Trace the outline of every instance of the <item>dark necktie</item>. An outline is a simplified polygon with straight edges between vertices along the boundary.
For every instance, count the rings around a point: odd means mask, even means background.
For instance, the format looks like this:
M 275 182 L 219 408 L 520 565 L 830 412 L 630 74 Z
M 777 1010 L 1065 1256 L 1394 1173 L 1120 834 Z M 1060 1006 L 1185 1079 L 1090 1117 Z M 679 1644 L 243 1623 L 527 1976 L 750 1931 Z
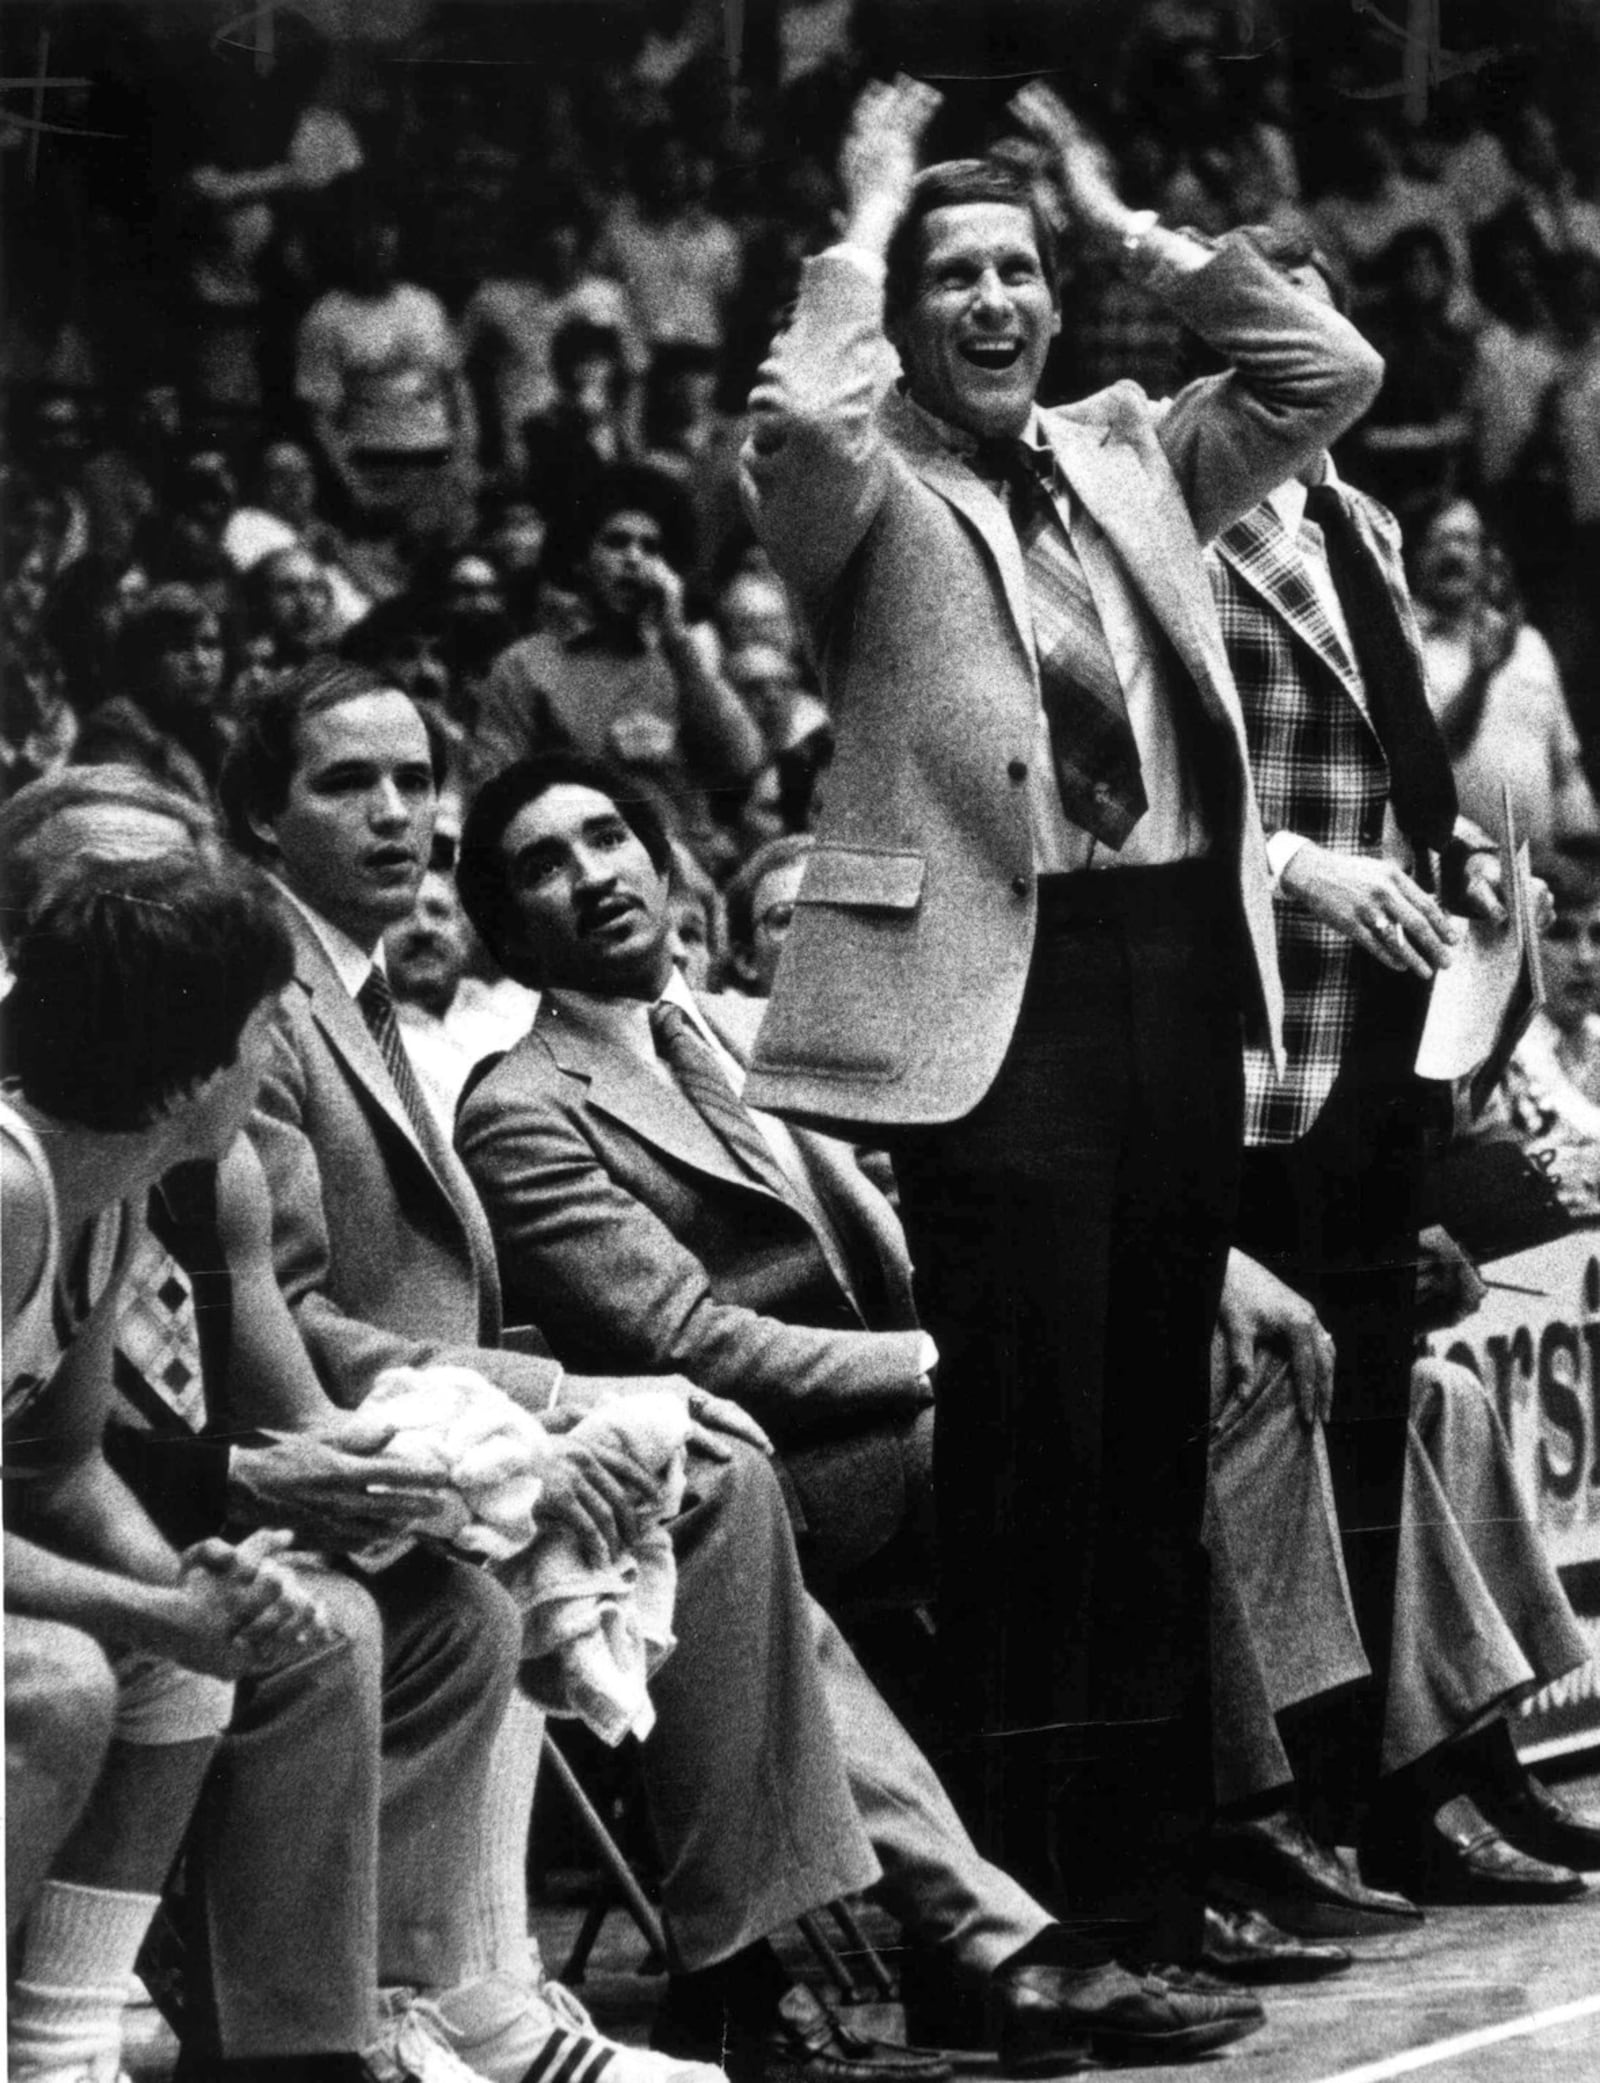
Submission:
M 733 1090 L 715 1054 L 681 1006 L 668 1002 L 658 1002 L 650 1008 L 649 1021 L 658 1054 L 674 1074 L 683 1092 L 726 1148 L 758 1182 L 786 1200 L 793 1198 L 789 1183 L 748 1109 Z
M 1119 849 L 1148 807 L 1138 751 L 1122 686 L 1087 580 L 1040 472 L 1039 453 L 1021 439 L 981 444 L 977 464 L 979 473 L 1000 482 L 1023 554 L 1045 714 L 1048 723 L 1058 790 L 1066 817 L 1112 849 Z
M 1374 726 L 1389 767 L 1391 804 L 1399 827 L 1416 850 L 1442 850 L 1451 839 L 1457 814 L 1457 795 L 1447 751 L 1429 705 L 1420 660 L 1405 628 L 1391 585 L 1339 490 L 1324 483 L 1307 492 L 1306 514 L 1321 530 L 1334 586 L 1341 603 Z
M 376 967 L 372 968 L 355 999 L 388 1070 L 399 1097 L 424 1149 L 429 1150 L 436 1127 L 402 1039 L 391 990 L 383 972 Z

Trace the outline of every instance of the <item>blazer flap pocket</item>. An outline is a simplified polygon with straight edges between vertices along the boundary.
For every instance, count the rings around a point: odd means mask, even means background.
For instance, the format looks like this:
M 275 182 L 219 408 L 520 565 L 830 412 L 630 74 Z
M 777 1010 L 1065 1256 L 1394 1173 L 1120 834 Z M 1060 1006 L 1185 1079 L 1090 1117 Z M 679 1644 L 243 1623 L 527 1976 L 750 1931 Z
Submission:
M 798 900 L 802 904 L 814 903 L 897 912 L 913 912 L 920 901 L 926 866 L 923 854 L 828 845 L 817 847 L 808 859 Z

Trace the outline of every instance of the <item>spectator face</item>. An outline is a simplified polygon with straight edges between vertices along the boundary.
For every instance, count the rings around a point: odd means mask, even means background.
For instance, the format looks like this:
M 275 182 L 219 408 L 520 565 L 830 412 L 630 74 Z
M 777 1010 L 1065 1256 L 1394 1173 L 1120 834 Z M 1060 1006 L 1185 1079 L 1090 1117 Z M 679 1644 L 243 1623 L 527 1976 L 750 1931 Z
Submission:
M 793 920 L 794 910 L 806 863 L 804 857 L 776 866 L 763 875 L 753 894 L 751 945 L 739 951 L 738 966 L 748 988 L 756 995 L 767 996 L 771 992 L 783 946 Z
M 398 228 L 392 220 L 378 219 L 361 226 L 354 241 L 353 264 L 353 281 L 358 294 L 377 295 L 385 293 L 394 283 L 398 266 L 399 250 Z
M 893 331 L 913 396 L 938 417 L 981 438 L 1015 436 L 1024 428 L 1060 317 L 1041 263 L 1028 213 L 1008 203 L 976 202 L 932 210 L 922 224 L 922 258 L 914 297 Z
M 1600 900 L 1585 907 L 1559 910 L 1544 939 L 1543 952 L 1549 1014 L 1564 1032 L 1575 1031 L 1589 1015 L 1600 1012 Z
M 777 750 L 784 742 L 784 729 L 795 697 L 800 691 L 799 677 L 789 652 L 767 644 L 752 644 L 730 654 L 727 663 L 727 677 L 750 711 L 770 746 Z
M 450 876 L 431 870 L 424 877 L 411 917 L 389 930 L 384 939 L 390 983 L 396 998 L 417 1003 L 437 1017 L 443 1017 L 453 1003 L 466 967 L 468 945 L 466 924 Z
M 595 604 L 608 619 L 626 623 L 636 622 L 654 596 L 650 576 L 653 563 L 661 555 L 662 539 L 659 525 L 650 515 L 628 509 L 606 517 L 595 532 L 587 561 L 588 582 Z
M 615 406 L 617 389 L 618 364 L 610 354 L 594 354 L 579 360 L 570 371 L 569 392 L 573 406 L 581 418 L 592 425 L 611 416 Z
M 445 613 L 450 622 L 486 620 L 497 621 L 506 611 L 498 574 L 486 558 L 471 556 L 458 559 L 449 571 L 446 584 Z
M 579 784 L 563 783 L 548 789 L 516 815 L 501 838 L 501 851 L 519 924 L 521 951 L 548 984 L 612 995 L 656 997 L 672 967 L 668 881 L 608 795 Z
M 704 906 L 699 897 L 688 891 L 669 898 L 670 945 L 673 962 L 693 990 L 704 991 L 709 988 L 712 957 L 711 935 Z
M 268 450 L 263 460 L 262 495 L 267 509 L 297 528 L 304 528 L 315 516 L 315 475 L 311 457 L 296 443 L 278 443 Z
M 1442 510 L 1429 525 L 1418 560 L 1418 592 L 1427 604 L 1443 612 L 1459 611 L 1472 603 L 1482 591 L 1486 573 L 1486 537 L 1477 509 L 1465 501 L 1457 501 Z
M 365 949 L 375 948 L 384 930 L 411 914 L 429 859 L 436 801 L 428 737 L 412 701 L 397 689 L 363 694 L 301 718 L 296 735 L 296 764 L 283 809 L 255 826 L 275 855 L 271 864 L 303 902 Z
M 178 644 L 162 653 L 156 663 L 155 692 L 165 702 L 188 710 L 213 709 L 222 690 L 225 656 L 220 627 L 215 617 L 207 614 Z
M 543 553 L 547 532 L 544 521 L 536 508 L 530 504 L 515 504 L 506 507 L 496 525 L 488 545 L 502 572 L 507 574 L 536 571 Z
M 267 630 L 280 654 L 287 659 L 303 659 L 328 642 L 331 636 L 332 592 L 326 575 L 313 557 L 302 551 L 284 551 L 274 561 L 267 576 L 266 603 Z

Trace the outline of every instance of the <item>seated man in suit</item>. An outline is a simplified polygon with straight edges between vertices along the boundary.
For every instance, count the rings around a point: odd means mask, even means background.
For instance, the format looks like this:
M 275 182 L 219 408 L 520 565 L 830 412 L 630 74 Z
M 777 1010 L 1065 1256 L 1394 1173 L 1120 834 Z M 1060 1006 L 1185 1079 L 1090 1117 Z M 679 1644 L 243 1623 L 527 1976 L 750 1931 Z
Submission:
M 1187 2054 L 1234 2037 L 1260 2010 L 1159 1982 L 1085 1992 L 1030 1957 L 1020 1982 L 1002 1970 L 1053 1927 L 1047 1913 L 975 1852 L 931 1771 L 803 1587 L 780 1492 L 746 1414 L 679 1380 L 696 1416 L 726 1429 L 696 1432 L 686 1509 L 674 1523 L 679 1646 L 652 1683 L 658 1726 L 641 1753 L 676 1967 L 658 2037 L 685 2055 L 775 2044 L 786 2066 L 821 2083 L 925 2083 L 945 2066 L 847 2033 L 786 1979 L 767 1936 L 799 1914 L 876 1882 L 907 1929 L 937 1952 L 948 1973 L 992 1986 L 1005 2047 L 1045 2068 L 1072 2068 L 1091 2050 Z M 230 832 L 276 876 L 296 958 L 252 1132 L 272 1193 L 276 1271 L 321 1379 L 336 1402 L 359 1403 L 382 1368 L 451 1356 L 484 1373 L 555 1427 L 604 1393 L 629 1393 L 638 1381 L 581 1379 L 544 1356 L 502 1348 L 494 1247 L 480 1201 L 416 1089 L 375 957 L 385 928 L 410 912 L 428 855 L 439 769 L 423 716 L 406 695 L 365 669 L 320 662 L 264 690 L 246 715 L 222 784 Z M 526 1982 L 525 1848 L 538 1725 L 508 1714 L 486 1811 L 479 1891 L 495 1972 L 439 2001 L 458 2055 L 497 2083 L 544 2073 L 551 2030 Z M 545 1506 L 610 1555 L 632 1501 L 627 1469 L 553 1434 Z
M 744 1403 L 775 1441 L 798 1494 L 808 1537 L 800 1544 L 813 1584 L 834 1585 L 901 1533 L 926 1524 L 931 1476 L 931 1342 L 916 1326 L 904 1240 L 891 1207 L 861 1173 L 847 1145 L 748 1111 L 736 1097 L 761 1008 L 745 997 L 697 998 L 672 962 L 669 842 L 652 805 L 595 764 L 558 756 L 516 764 L 483 788 L 464 829 L 459 892 L 494 959 L 543 993 L 533 1031 L 471 1090 L 461 1113 L 458 1146 L 488 1210 L 512 1317 L 533 1315 L 573 1366 L 680 1371 L 698 1386 Z

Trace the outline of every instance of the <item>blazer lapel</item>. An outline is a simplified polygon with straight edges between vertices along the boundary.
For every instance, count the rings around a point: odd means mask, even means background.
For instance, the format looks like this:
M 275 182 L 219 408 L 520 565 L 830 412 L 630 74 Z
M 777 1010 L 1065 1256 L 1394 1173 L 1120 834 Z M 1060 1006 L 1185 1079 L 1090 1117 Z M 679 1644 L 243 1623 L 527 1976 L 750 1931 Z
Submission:
M 474 1189 L 450 1147 L 429 1126 L 425 1141 L 398 1096 L 386 1065 L 359 1009 L 307 925 L 291 905 L 281 906 L 294 942 L 296 979 L 308 993 L 317 1027 L 355 1085 L 380 1110 L 409 1147 L 451 1209 L 464 1234 L 486 1304 L 485 1314 L 498 1336 L 499 1286 L 493 1239 Z
M 892 393 L 882 407 L 884 419 L 902 456 L 929 487 L 956 509 L 969 524 L 996 566 L 1017 639 L 1030 663 L 1035 659 L 1032 616 L 1021 549 L 1004 503 L 961 459 L 944 447 L 914 408 Z
M 776 1198 L 740 1165 L 690 1101 L 673 1083 L 657 1078 L 630 1054 L 564 1009 L 559 991 L 548 991 L 542 996 L 533 1031 L 546 1043 L 561 1070 L 587 1080 L 589 1103 L 612 1117 L 645 1142 L 684 1165 L 716 1177 L 719 1181 Z
M 1216 548 L 1241 579 L 1318 658 L 1340 682 L 1371 729 L 1371 717 L 1357 668 L 1305 573 L 1295 542 L 1274 512 L 1265 503 L 1230 526 L 1217 540 Z

